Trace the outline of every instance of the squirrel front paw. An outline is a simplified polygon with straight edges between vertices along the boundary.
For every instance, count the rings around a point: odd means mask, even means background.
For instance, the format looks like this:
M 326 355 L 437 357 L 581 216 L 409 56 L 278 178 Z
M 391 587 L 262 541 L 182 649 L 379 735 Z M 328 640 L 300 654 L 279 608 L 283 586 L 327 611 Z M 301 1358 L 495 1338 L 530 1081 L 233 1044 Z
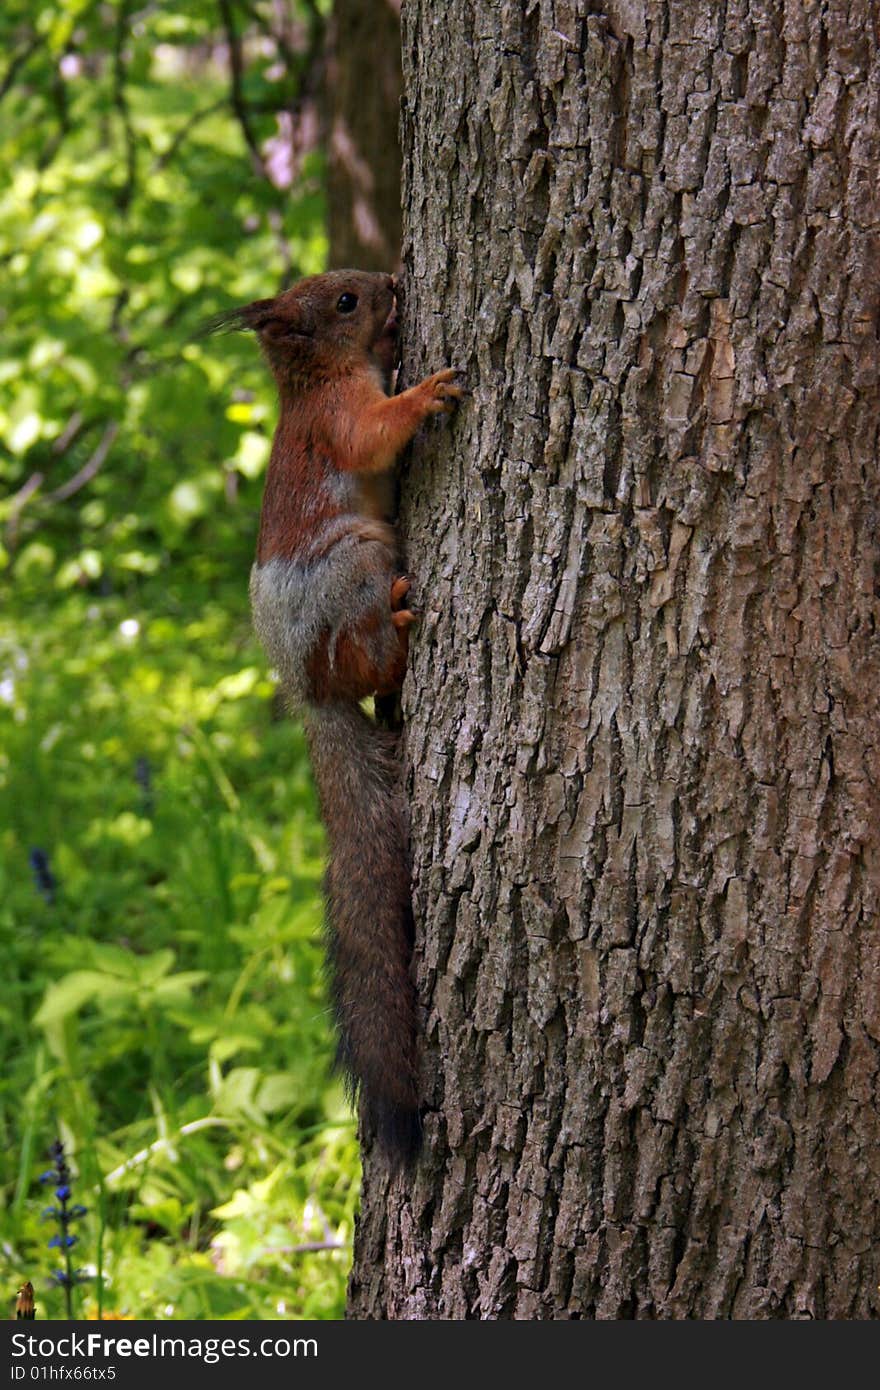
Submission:
M 411 589 L 411 581 L 406 575 L 400 575 L 392 581 L 390 593 L 390 605 L 392 610 L 399 609 L 403 600 Z
M 407 576 L 400 576 L 392 582 L 390 596 L 391 615 L 392 623 L 398 629 L 404 629 L 419 620 L 419 615 L 411 609 L 400 607 L 411 588 L 411 582 Z
M 463 374 L 459 368 L 448 368 L 434 374 L 423 381 L 419 388 L 426 398 L 425 407 L 426 413 L 435 414 L 452 411 L 457 401 L 467 394 L 464 386 L 454 380 Z

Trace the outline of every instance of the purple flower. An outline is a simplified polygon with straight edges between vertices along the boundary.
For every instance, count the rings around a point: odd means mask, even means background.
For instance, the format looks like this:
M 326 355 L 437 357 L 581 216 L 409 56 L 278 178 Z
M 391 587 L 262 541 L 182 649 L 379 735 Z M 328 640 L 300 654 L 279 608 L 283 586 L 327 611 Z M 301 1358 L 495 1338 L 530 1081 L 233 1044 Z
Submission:
M 29 852 L 29 862 L 37 891 L 50 906 L 55 902 L 57 883 L 51 871 L 46 851 L 38 847 L 33 847 Z
M 52 1280 L 65 1291 L 65 1300 L 68 1318 L 74 1317 L 72 1289 L 85 1278 L 85 1270 L 73 1270 L 69 1252 L 79 1239 L 76 1235 L 70 1233 L 69 1228 L 74 1221 L 86 1214 L 87 1208 L 81 1204 L 69 1205 L 72 1192 L 71 1172 L 67 1162 L 63 1143 L 57 1138 L 50 1147 L 49 1151 L 54 1167 L 41 1175 L 40 1180 L 42 1184 L 53 1183 L 56 1197 L 59 1205 L 46 1207 L 43 1214 L 45 1218 L 54 1220 L 58 1229 L 48 1242 L 48 1248 L 64 1251 L 65 1267 L 52 1273 Z

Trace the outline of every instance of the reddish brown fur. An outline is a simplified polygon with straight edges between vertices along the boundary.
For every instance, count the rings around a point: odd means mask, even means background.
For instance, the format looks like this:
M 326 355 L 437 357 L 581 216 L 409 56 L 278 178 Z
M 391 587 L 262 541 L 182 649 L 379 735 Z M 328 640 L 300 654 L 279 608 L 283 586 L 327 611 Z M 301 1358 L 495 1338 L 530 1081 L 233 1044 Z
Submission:
M 311 696 L 315 703 L 321 704 L 333 699 L 342 699 L 356 702 L 370 695 L 389 695 L 400 689 L 405 674 L 408 644 L 406 629 L 397 629 L 398 651 L 393 662 L 382 668 L 370 656 L 367 644 L 383 620 L 381 615 L 372 612 L 353 633 L 343 633 L 336 638 L 331 659 L 329 634 L 325 633 L 312 653 L 307 665 Z
M 236 321 L 255 329 L 278 384 L 281 408 L 265 488 L 254 572 L 275 577 L 252 585 L 256 621 L 295 697 L 307 701 L 306 727 L 330 848 L 327 900 L 334 996 L 340 1031 L 340 1058 L 353 1086 L 360 1089 L 371 1128 L 398 1155 L 410 1148 L 419 1129 L 414 994 L 409 974 L 411 920 L 405 808 L 391 742 L 363 717 L 357 706 L 362 697 L 398 691 L 405 673 L 409 628 L 416 616 L 403 605 L 410 584 L 398 573 L 393 532 L 383 521 L 380 478 L 426 417 L 449 409 L 462 393 L 453 370 L 443 370 L 395 398 L 382 389 L 393 359 L 396 325 L 394 280 L 388 276 L 341 270 L 306 280 L 273 300 L 259 301 L 236 314 Z

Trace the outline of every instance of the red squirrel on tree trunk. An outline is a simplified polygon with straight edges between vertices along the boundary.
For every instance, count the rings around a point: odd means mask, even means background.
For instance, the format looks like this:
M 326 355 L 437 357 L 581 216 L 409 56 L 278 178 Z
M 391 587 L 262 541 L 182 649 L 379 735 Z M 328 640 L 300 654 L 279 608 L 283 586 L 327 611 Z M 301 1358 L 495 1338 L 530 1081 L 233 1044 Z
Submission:
M 364 697 L 399 691 L 406 667 L 408 630 L 416 615 L 405 605 L 410 582 L 399 570 L 395 533 L 384 518 L 380 480 L 427 416 L 450 410 L 463 392 L 454 369 L 441 370 L 398 396 L 386 395 L 397 337 L 396 283 L 392 275 L 341 270 L 304 279 L 276 298 L 261 300 L 225 315 L 221 323 L 254 330 L 279 388 L 280 412 L 268 469 L 250 595 L 255 627 L 291 704 L 303 710 L 308 746 L 330 845 L 325 885 L 330 972 L 339 1035 L 338 1060 L 353 1094 L 360 1092 L 367 1125 L 392 1158 L 406 1158 L 417 1149 L 419 1136 L 415 993 L 410 974 L 412 931 L 407 817 L 394 736 L 379 729 L 358 706 Z

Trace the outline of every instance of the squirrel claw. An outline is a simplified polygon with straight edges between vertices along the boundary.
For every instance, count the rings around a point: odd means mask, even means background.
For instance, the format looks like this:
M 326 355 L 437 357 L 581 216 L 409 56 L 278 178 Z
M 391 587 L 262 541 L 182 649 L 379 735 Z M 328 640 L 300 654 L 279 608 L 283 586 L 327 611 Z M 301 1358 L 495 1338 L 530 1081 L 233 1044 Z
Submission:
M 450 412 L 454 409 L 456 401 L 464 396 L 466 392 L 465 387 L 454 379 L 462 375 L 458 368 L 448 368 L 434 374 L 423 383 L 423 389 L 427 390 L 429 398 L 428 412 L 433 414 Z
M 419 614 L 409 609 L 399 609 L 392 612 L 391 616 L 392 624 L 399 629 L 404 629 L 419 621 Z
M 407 576 L 401 575 L 392 582 L 390 594 L 390 605 L 392 610 L 396 610 L 411 589 L 411 581 Z

